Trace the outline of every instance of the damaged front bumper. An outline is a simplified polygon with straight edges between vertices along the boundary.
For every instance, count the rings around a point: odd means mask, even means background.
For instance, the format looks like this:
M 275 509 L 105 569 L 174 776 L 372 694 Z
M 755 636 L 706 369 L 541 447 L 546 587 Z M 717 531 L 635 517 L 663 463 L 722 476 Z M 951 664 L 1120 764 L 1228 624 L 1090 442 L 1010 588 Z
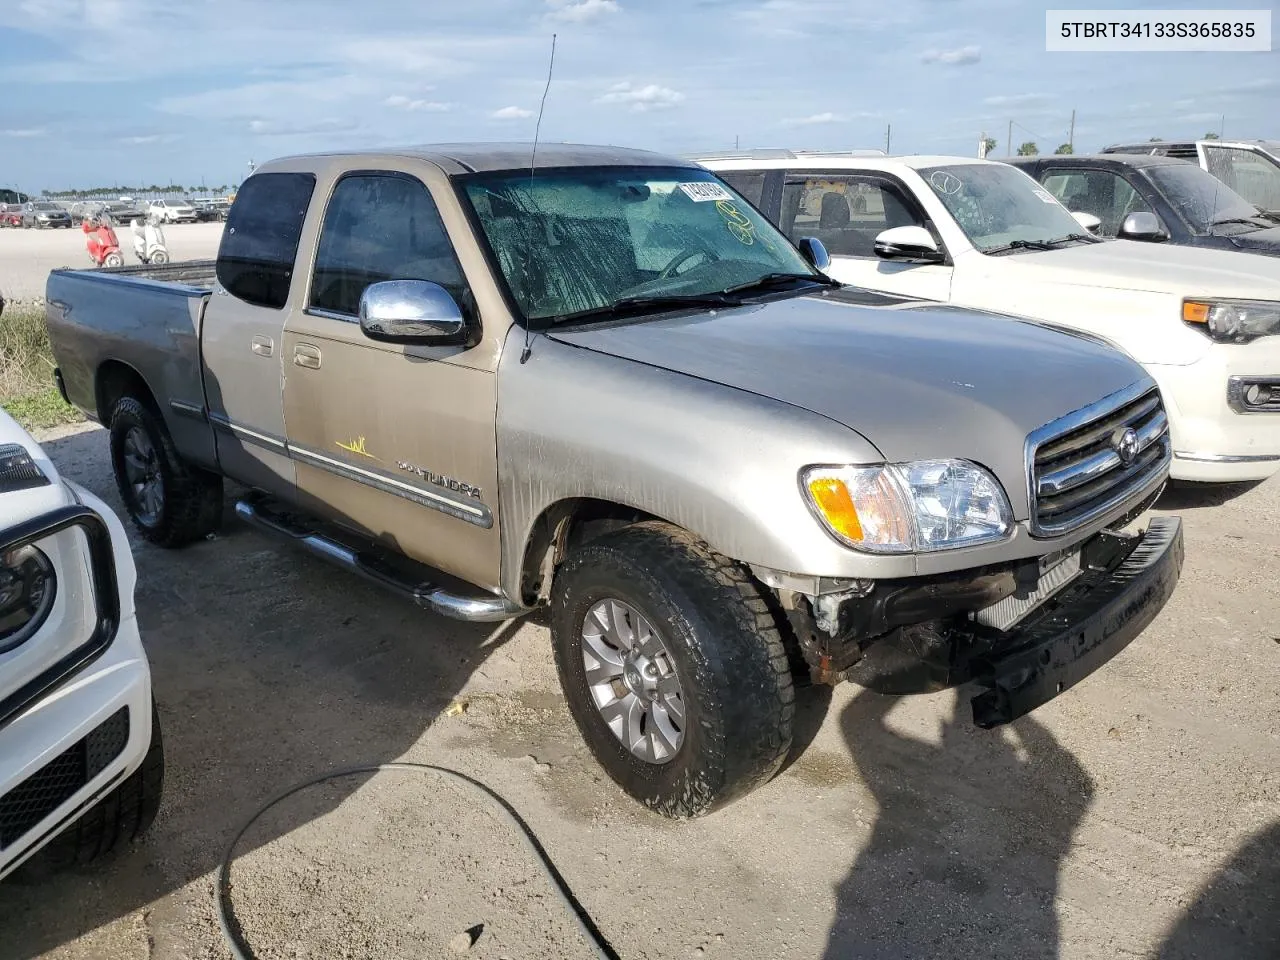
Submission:
M 1079 682 L 1120 652 L 1150 624 L 1171 597 L 1180 576 L 1184 556 L 1181 522 L 1177 517 L 1152 518 L 1145 532 L 1132 538 L 1136 543 L 1101 544 L 1113 548 L 1109 560 L 1094 558 L 1084 575 L 1018 625 L 1007 641 L 974 663 L 974 678 L 984 690 L 972 699 L 974 723 L 985 729 L 1007 723 L 1044 704 Z
M 979 689 L 972 701 L 974 722 L 984 729 L 1008 723 L 1061 694 L 1109 660 L 1142 632 L 1169 600 L 1180 576 L 1183 559 L 1182 525 L 1178 517 L 1156 517 L 1142 533 L 1101 532 L 1081 544 L 1072 574 L 1061 586 L 1033 560 L 1017 566 L 968 571 L 943 578 L 862 582 L 857 588 L 810 599 L 783 592 L 783 602 L 814 680 L 828 683 L 846 679 L 884 693 L 902 695 L 936 691 L 971 683 Z M 991 612 L 1020 602 L 1029 608 L 1003 630 L 993 624 Z

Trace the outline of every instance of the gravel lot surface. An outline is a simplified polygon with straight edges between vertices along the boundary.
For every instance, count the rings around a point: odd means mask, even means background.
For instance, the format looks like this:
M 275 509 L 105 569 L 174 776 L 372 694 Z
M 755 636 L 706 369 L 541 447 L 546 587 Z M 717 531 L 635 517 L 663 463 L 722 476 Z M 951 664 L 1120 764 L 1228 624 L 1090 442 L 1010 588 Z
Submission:
M 293 782 L 348 765 L 404 759 L 455 766 L 495 787 L 526 817 L 577 894 L 624 958 L 1111 958 L 1270 958 L 1280 956 L 1280 482 L 1242 491 L 1170 492 L 1158 507 L 1185 517 L 1188 558 L 1179 592 L 1151 628 L 1098 674 L 1035 714 L 998 733 L 973 729 L 953 693 L 895 701 L 847 686 L 805 697 L 795 760 L 776 781 L 716 815 L 687 824 L 660 820 L 626 800 L 586 755 L 558 694 L 546 630 L 533 623 L 483 629 L 435 618 L 227 518 L 217 538 L 173 554 L 136 542 L 139 617 L 150 653 L 169 766 L 163 811 L 147 839 L 111 863 L 42 882 L 0 884 L 0 956 L 188 960 L 226 957 L 213 912 L 212 873 L 234 831 L 269 797 Z M 235 898 L 247 936 L 263 958 L 456 956 L 448 942 L 482 924 L 469 957 L 559 959 L 589 956 L 515 838 L 474 796 L 427 777 L 389 772 L 308 789 L 271 811 L 252 831 L 234 868 Z M 59 467 L 119 508 L 101 429 L 79 426 L 42 438 Z
M 86 251 L 84 232 L 77 226 L 70 229 L 0 229 L 0 296 L 15 302 L 43 298 L 48 271 L 61 267 L 92 268 L 93 264 Z M 166 244 L 173 260 L 214 258 L 223 229 L 223 223 L 164 224 Z M 133 251 L 133 236 L 128 223 L 114 226 L 127 265 L 138 263 Z

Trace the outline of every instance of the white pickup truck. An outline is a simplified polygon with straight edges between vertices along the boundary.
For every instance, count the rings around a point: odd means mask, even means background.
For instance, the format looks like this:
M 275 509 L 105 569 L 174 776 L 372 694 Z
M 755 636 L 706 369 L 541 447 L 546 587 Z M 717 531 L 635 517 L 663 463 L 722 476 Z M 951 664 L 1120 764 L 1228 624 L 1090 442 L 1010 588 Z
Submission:
M 1280 469 L 1280 260 L 1232 252 L 1098 238 L 1029 176 L 1007 164 L 957 157 L 776 156 L 769 156 L 703 157 L 699 161 L 747 196 L 791 237 L 812 236 L 822 241 L 832 258 L 827 271 L 835 279 L 865 288 L 1004 312 L 1092 334 L 1131 355 L 1158 381 L 1169 413 L 1174 449 L 1171 477 L 1193 481 L 1260 481 Z

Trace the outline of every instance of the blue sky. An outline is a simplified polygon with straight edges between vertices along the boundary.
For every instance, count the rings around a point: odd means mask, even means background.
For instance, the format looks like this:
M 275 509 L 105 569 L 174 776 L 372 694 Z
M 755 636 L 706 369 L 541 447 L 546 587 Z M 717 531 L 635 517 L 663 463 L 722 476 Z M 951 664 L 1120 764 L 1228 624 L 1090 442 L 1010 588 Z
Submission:
M 1131 138 L 1198 136 L 1226 121 L 1227 136 L 1278 136 L 1280 53 L 1049 54 L 1044 51 L 1045 7 L 1169 7 L 1175 0 L 1038 4 L 1017 0 L 316 0 L 0 0 L 0 184 L 33 190 L 122 182 L 235 183 L 251 160 L 322 149 L 456 140 L 531 139 L 553 32 L 558 35 L 556 70 L 541 132 L 546 139 L 626 144 L 680 153 L 754 146 L 824 148 L 881 147 L 889 124 L 894 152 L 972 154 L 984 129 L 1004 147 L 1010 119 L 1015 121 L 1013 144 L 1034 139 L 1045 153 L 1066 140 L 1072 107 L 1077 110 L 1076 152 Z M 1247 0 L 1232 7 L 1274 8 L 1276 0 Z

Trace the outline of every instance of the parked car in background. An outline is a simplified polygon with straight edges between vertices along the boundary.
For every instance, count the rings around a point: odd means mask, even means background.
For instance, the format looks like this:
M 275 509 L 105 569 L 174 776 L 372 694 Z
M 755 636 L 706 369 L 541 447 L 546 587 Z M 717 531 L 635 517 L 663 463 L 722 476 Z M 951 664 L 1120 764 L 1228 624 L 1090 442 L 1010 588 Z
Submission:
M 124 528 L 111 509 L 90 492 L 61 476 L 42 448 L 5 412 L 0 410 L 0 879 L 36 855 L 48 866 L 80 864 L 107 853 L 146 831 L 158 811 L 163 784 L 163 749 L 147 658 L 141 642 L 134 607 L 135 569 Z
M 157 217 L 161 223 L 195 222 L 197 218 L 195 209 L 189 204 L 184 201 L 157 199 L 150 201 L 149 212 Z
M 1182 565 L 1180 521 L 1160 516 L 1138 534 L 1126 530 L 1164 488 L 1171 454 L 1166 416 L 1156 383 L 1130 358 L 1089 338 L 955 308 L 841 290 L 815 268 L 826 255 L 811 239 L 798 250 L 749 204 L 696 164 L 644 151 L 566 144 L 541 146 L 537 178 L 529 178 L 527 145 L 483 143 L 407 152 L 293 157 L 261 165 L 240 187 L 216 260 L 113 272 L 53 270 L 45 291 L 50 342 L 70 400 L 109 427 L 121 497 L 142 537 L 167 548 L 200 540 L 220 522 L 224 476 L 252 490 L 236 506 L 239 517 L 447 617 L 494 622 L 549 607 L 555 660 L 571 713 L 601 766 L 636 800 L 672 817 L 704 814 L 772 777 L 790 750 L 794 704 L 791 661 L 821 683 L 852 679 L 903 694 L 975 681 L 974 722 L 994 727 L 1036 708 L 1099 667 L 1151 622 L 1173 591 Z
M 1280 215 L 1280 140 L 1255 139 L 1242 140 L 1158 141 L 1133 144 L 1118 144 L 1103 148 L 1102 153 L 1143 154 L 1166 156 L 1190 160 L 1226 184 L 1255 206 L 1268 213 Z
M 99 216 L 105 213 L 109 213 L 107 203 L 100 200 L 85 200 L 72 204 L 68 211 L 75 225 L 81 225 L 87 216 Z
M 222 221 L 226 219 L 231 204 L 226 198 L 196 198 L 192 202 L 198 221 L 205 222 Z
M 0 204 L 0 227 L 7 227 L 14 228 L 22 226 L 22 204 L 18 203 L 9 203 L 5 204 Z
M 1089 333 L 1121 349 L 1143 364 L 1161 386 L 1172 426 L 1175 478 L 1200 481 L 1261 480 L 1280 470 L 1280 260 L 1211 249 L 1103 239 L 1091 234 L 1081 221 L 1097 225 L 1097 218 L 1078 210 L 1079 219 L 1027 174 L 1005 163 L 968 158 L 811 156 L 760 160 L 704 158 L 704 164 L 743 191 L 792 238 L 814 235 L 831 251 L 830 276 L 869 289 L 1006 312 Z
M 72 218 L 68 212 L 53 202 L 47 201 L 31 201 L 24 205 L 22 216 L 22 226 L 26 228 L 70 228 L 72 224 Z
M 1280 215 L 1265 213 L 1192 162 L 1165 156 L 1107 154 L 1092 156 L 1042 156 L 1005 160 L 1035 178 L 1067 208 L 1091 213 L 1102 221 L 1096 232 L 1101 236 L 1257 253 L 1280 257 Z

